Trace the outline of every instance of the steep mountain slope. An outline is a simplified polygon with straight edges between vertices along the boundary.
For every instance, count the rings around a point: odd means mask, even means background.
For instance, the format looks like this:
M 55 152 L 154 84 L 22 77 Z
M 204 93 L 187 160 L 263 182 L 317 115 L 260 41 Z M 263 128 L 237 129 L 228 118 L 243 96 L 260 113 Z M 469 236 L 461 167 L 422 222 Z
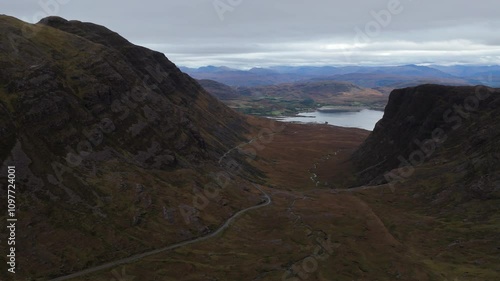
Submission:
M 351 158 L 357 166 L 356 178 L 359 184 L 371 185 L 359 188 L 362 198 L 371 205 L 391 231 L 394 236 L 399 238 L 420 260 L 445 280 L 497 280 L 500 275 L 499 235 L 500 206 L 500 90 L 482 86 L 472 87 L 452 87 L 433 85 L 423 85 L 418 87 L 396 90 L 392 92 L 383 118 L 372 133 Z
M 396 90 L 391 93 L 383 119 L 379 121 L 374 131 L 356 153 L 355 158 L 361 170 L 360 177 L 363 183 L 369 182 L 380 183 L 385 181 L 384 172 L 388 172 L 402 164 L 414 161 L 418 163 L 441 155 L 446 152 L 453 153 L 456 159 L 460 154 L 465 163 L 472 161 L 471 156 L 476 155 L 489 158 L 495 157 L 491 150 L 500 138 L 500 130 L 497 116 L 500 109 L 500 90 L 483 87 L 455 87 L 432 85 L 423 85 L 418 87 Z M 420 157 L 424 153 L 424 160 Z
M 195 80 L 183 73 L 162 54 L 132 44 L 117 34 L 101 26 L 54 17 L 44 19 L 35 26 L 7 16 L 0 16 L 0 123 L 1 201 L 6 201 L 7 166 L 16 166 L 17 206 L 19 211 L 17 261 L 18 277 L 42 277 L 57 276 L 119 257 L 123 257 L 152 248 L 195 237 L 213 230 L 236 211 L 262 201 L 259 192 L 248 189 L 246 181 L 220 163 L 219 158 L 227 151 L 243 141 L 249 126 L 243 118 L 203 90 Z M 196 201 L 207 188 L 215 195 L 210 204 L 197 205 Z M 6 278 L 6 270 L 1 270 L 0 279 Z

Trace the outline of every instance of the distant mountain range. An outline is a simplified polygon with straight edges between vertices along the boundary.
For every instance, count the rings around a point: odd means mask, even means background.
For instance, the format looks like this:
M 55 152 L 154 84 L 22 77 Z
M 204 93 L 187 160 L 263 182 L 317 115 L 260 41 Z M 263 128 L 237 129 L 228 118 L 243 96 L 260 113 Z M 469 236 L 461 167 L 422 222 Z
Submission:
M 382 66 L 378 67 L 368 66 L 348 66 L 342 67 L 324 66 L 320 67 L 312 66 L 278 66 L 266 68 L 254 68 L 247 70 L 241 70 L 225 67 L 208 66 L 199 68 L 179 67 L 182 71 L 198 79 L 211 79 L 232 86 L 259 86 L 302 81 L 314 79 L 343 81 L 357 84 L 366 87 L 385 87 L 396 88 L 400 85 L 411 86 L 426 83 L 432 83 L 450 85 L 474 85 L 481 84 L 489 86 L 500 86 L 500 66 L 442 66 L 434 65 L 428 66 L 408 65 L 400 66 Z

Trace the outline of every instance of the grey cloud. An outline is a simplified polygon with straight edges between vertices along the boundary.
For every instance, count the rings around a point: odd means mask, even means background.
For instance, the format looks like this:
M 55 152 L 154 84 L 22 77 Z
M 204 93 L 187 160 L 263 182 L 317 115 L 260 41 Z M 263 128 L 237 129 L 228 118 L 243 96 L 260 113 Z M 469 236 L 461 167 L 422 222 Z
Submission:
M 104 25 L 118 32 L 133 42 L 161 51 L 179 65 L 200 66 L 206 64 L 213 64 L 243 67 L 282 64 L 351 64 L 362 63 L 381 64 L 434 62 L 439 63 L 461 62 L 474 63 L 500 63 L 498 48 L 500 44 L 497 34 L 500 24 L 497 14 L 500 4 L 497 0 L 483 0 L 479 4 L 463 0 L 344 0 L 340 1 L 322 0 L 241 0 L 239 4 L 224 13 L 221 21 L 213 3 L 229 3 L 229 0 L 150 0 L 138 1 L 16 0 L 4 5 L 3 12 L 31 22 L 36 21 L 40 16 L 54 13 L 65 18 L 93 22 Z M 390 15 L 390 20 L 386 24 L 388 5 L 398 2 L 399 13 Z M 343 45 L 351 54 L 347 61 L 344 52 L 337 49 L 324 50 L 321 46 L 331 46 Z M 365 36 L 366 26 L 373 28 L 374 22 L 378 29 L 375 36 Z M 376 14 L 382 15 L 382 24 L 376 23 Z

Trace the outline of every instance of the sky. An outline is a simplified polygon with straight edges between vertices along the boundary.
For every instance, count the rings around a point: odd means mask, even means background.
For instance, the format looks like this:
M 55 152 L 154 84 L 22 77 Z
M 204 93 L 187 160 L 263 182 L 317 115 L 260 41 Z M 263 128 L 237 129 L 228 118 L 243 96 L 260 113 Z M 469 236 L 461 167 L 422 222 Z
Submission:
M 91 22 L 103 25 L 117 32 L 132 42 L 164 53 L 168 58 L 179 66 L 197 67 L 211 65 L 239 68 L 264 67 L 280 65 L 327 65 L 338 66 L 342 65 L 463 64 L 489 65 L 500 64 L 500 16 L 500 1 L 496 0 L 334 0 L 144 0 L 140 1 L 90 0 L 17 0 L 2 4 L 0 12 L 33 23 L 48 15 L 56 15 L 67 19 Z

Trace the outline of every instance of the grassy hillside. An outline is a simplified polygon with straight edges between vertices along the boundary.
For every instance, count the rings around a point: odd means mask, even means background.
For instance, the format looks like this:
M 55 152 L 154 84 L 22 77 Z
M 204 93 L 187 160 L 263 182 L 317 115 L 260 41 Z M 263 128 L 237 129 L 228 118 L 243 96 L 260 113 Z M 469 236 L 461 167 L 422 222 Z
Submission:
M 217 160 L 227 151 L 244 140 L 249 127 L 244 118 L 227 107 L 204 91 L 195 80 L 184 74 L 162 54 L 132 44 L 117 34 L 101 26 L 58 18 L 47 18 L 37 25 L 28 24 L 11 17 L 0 16 L 0 143 L 2 190 L 6 191 L 6 167 L 16 165 L 19 218 L 18 231 L 18 277 L 46 278 L 53 277 L 160 246 L 198 236 L 215 228 L 235 211 L 259 203 L 260 193 L 244 188 L 249 183 L 239 176 L 231 176 L 235 180 L 224 185 L 218 177 L 232 172 Z M 194 197 L 208 187 L 219 191 L 220 197 L 202 212 L 193 207 Z M 1 270 L 0 279 L 6 280 L 6 270 Z M 2 192 L 1 200 L 6 202 L 6 192 Z M 7 243 L 1 243 L 2 254 Z M 1 232 L 2 242 L 7 233 Z
M 203 80 L 199 82 L 205 89 L 223 101 L 229 106 L 245 114 L 272 116 L 275 115 L 288 115 L 295 114 L 299 112 L 312 110 L 324 106 L 335 106 L 352 108 L 354 111 L 360 108 L 383 109 L 387 101 L 387 96 L 376 90 L 360 87 L 350 83 L 333 81 L 301 82 L 268 86 L 250 87 L 236 87 L 232 88 L 214 81 Z

